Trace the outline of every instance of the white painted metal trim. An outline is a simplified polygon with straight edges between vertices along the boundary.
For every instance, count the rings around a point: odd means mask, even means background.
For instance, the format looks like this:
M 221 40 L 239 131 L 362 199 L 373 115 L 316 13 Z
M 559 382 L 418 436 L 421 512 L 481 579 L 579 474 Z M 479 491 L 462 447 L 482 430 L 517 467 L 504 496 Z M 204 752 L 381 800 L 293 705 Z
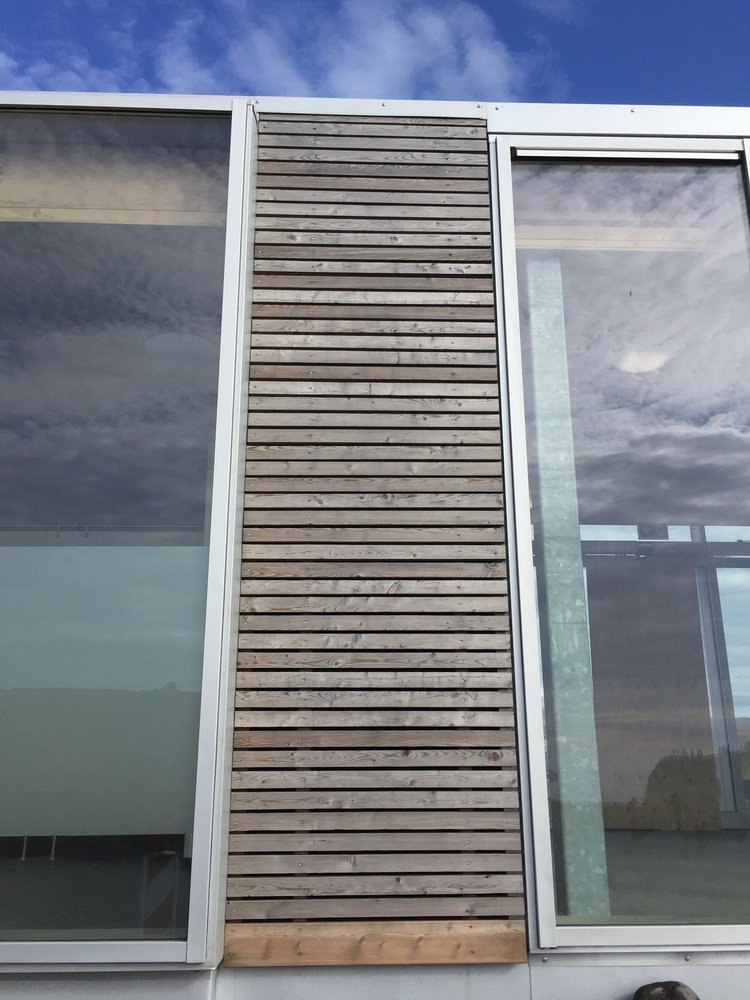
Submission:
M 485 103 L 401 100 L 312 98 L 268 97 L 253 97 L 252 103 L 258 113 L 358 116 L 468 118 L 486 119 L 490 105 Z
M 507 329 L 508 324 L 504 281 L 515 273 L 514 261 L 504 271 L 501 245 L 502 229 L 500 205 L 501 199 L 498 161 L 501 155 L 507 159 L 509 150 L 502 140 L 491 140 L 489 157 L 491 198 L 490 204 L 493 251 L 493 265 L 497 331 L 497 348 L 500 402 L 502 454 L 504 458 L 503 481 L 512 650 L 520 650 L 522 635 L 520 625 L 519 592 L 516 570 L 518 563 L 516 539 L 515 492 L 512 462 L 511 420 L 508 387 Z M 537 879 L 533 876 L 535 855 L 530 797 L 531 782 L 529 771 L 528 735 L 528 713 L 524 689 L 521 655 L 513 655 L 512 660 L 514 676 L 514 694 L 519 786 L 521 790 L 520 800 L 527 930 L 530 946 L 536 946 L 538 939 Z M 508 204 L 507 190 L 503 190 L 502 205 L 512 213 L 502 219 L 513 233 L 512 199 Z M 503 171 L 503 182 L 506 189 L 510 170 L 507 164 Z M 515 284 L 509 294 L 515 295 Z
M 186 943 L 170 941 L 29 941 L 25 942 L 0 942 L 0 972 L 19 971 L 32 971 L 40 964 L 56 964 L 68 967 L 74 964 L 83 965 L 89 970 L 100 964 L 119 963 L 130 965 L 137 963 L 184 963 L 186 959 Z M 5 966 L 12 965 L 16 967 L 11 969 Z
M 603 950 L 609 952 L 620 950 L 648 953 L 655 951 L 698 951 L 737 950 L 750 953 L 750 925 L 647 925 L 622 926 L 583 926 L 577 927 L 557 926 L 557 941 L 560 949 L 574 949 L 584 953 Z
M 244 445 L 241 411 L 237 403 L 241 378 L 246 221 L 247 103 L 238 100 L 233 110 L 227 200 L 227 213 L 221 343 L 216 423 L 202 688 L 189 915 L 186 958 L 189 963 L 219 962 L 223 951 L 217 941 L 223 929 L 223 898 L 226 864 L 228 774 L 227 719 L 231 717 L 230 689 L 234 674 L 233 652 L 237 621 L 239 588 L 235 584 L 237 553 L 242 530 L 237 528 L 239 452 Z
M 750 134 L 750 108 L 689 107 L 614 105 L 508 104 L 489 104 L 488 128 L 491 133 L 571 135 L 690 137 L 741 137 Z
M 500 306 L 504 323 L 504 342 L 499 345 L 504 405 L 503 426 L 508 527 L 509 585 L 513 631 L 512 636 L 519 707 L 519 755 L 528 759 L 520 774 L 524 812 L 524 854 L 526 859 L 527 899 L 534 896 L 533 915 L 529 913 L 530 947 L 556 947 L 555 902 L 544 739 L 543 697 L 540 655 L 537 640 L 537 616 L 532 544 L 521 352 L 521 346 L 510 143 L 507 138 L 498 138 L 494 143 L 495 151 L 493 175 L 497 222 L 493 238 L 496 274 L 502 275 Z
M 725 139 L 650 137 L 625 135 L 609 138 L 595 135 L 561 136 L 537 135 L 511 135 L 507 137 L 516 157 L 547 155 L 551 156 L 584 155 L 594 158 L 616 154 L 644 157 L 679 157 L 683 155 L 693 158 L 697 156 L 722 158 L 727 155 L 737 157 L 742 150 L 742 140 L 733 138 Z

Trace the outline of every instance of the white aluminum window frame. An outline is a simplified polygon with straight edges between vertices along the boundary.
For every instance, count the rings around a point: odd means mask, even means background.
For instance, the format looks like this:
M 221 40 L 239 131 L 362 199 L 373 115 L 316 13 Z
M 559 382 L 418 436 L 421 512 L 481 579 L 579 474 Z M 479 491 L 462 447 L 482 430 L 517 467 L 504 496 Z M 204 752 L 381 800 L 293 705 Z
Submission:
M 150 114 L 216 114 L 229 118 L 231 127 L 216 422 L 209 543 L 205 627 L 196 780 L 192 866 L 186 939 L 181 941 L 127 940 L 80 940 L 0 941 L 0 972 L 52 969 L 110 968 L 145 969 L 211 968 L 217 966 L 223 955 L 223 919 L 231 739 L 226 734 L 232 718 L 232 706 L 228 703 L 235 658 L 241 549 L 241 497 L 244 442 L 243 385 L 246 381 L 245 314 L 245 278 L 253 171 L 247 166 L 255 161 L 254 119 L 247 99 L 158 95 L 118 95 L 33 93 L 5 93 L 0 96 L 0 110 Z
M 543 712 L 543 690 L 537 622 L 536 588 L 532 556 L 532 535 L 521 356 L 521 340 L 512 181 L 512 160 L 525 158 L 559 160 L 573 157 L 590 161 L 600 158 L 641 161 L 650 159 L 741 162 L 747 182 L 750 148 L 748 112 L 740 110 L 696 109 L 695 134 L 670 135 L 692 109 L 565 108 L 537 108 L 530 118 L 548 118 L 550 131 L 534 135 L 516 132 L 491 135 L 495 156 L 491 156 L 494 246 L 503 416 L 503 427 L 513 643 L 519 723 L 518 743 L 527 752 L 521 774 L 530 943 L 532 953 L 554 948 L 572 955 L 579 953 L 733 951 L 750 960 L 750 925 L 598 925 L 560 926 L 556 919 Z M 622 123 L 638 111 L 641 135 L 612 134 L 613 122 Z M 561 134 L 550 129 L 571 128 L 577 122 L 582 134 Z M 743 125 L 740 135 L 731 135 L 730 125 Z M 501 119 L 519 119 L 515 108 Z M 600 123 L 600 135 L 590 126 Z

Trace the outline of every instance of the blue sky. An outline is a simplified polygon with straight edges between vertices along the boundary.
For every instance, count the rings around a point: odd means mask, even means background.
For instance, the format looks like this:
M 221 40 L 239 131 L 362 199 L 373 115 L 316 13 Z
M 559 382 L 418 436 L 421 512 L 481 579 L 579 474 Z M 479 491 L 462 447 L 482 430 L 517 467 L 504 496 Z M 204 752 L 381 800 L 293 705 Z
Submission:
M 486 101 L 557 101 L 613 103 L 750 105 L 750 0 L 211 0 L 3 0 L 0 10 L 0 89 L 75 90 L 438 99 Z

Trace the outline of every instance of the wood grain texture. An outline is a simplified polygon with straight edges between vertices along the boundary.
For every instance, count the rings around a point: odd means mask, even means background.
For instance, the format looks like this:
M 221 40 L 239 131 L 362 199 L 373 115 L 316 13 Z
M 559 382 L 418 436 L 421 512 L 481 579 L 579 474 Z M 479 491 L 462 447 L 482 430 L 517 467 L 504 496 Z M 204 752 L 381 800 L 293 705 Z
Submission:
M 239 899 L 228 899 L 226 914 L 228 920 L 258 921 L 307 919 L 316 920 L 335 919 L 342 920 L 384 918 L 475 917 L 521 917 L 524 913 L 524 899 L 519 895 L 493 895 L 473 896 L 465 894 L 445 897 L 390 897 L 350 898 L 344 897 Z
M 513 788 L 516 784 L 515 770 L 496 767 L 488 770 L 473 769 L 459 770 L 455 768 L 383 771 L 368 770 L 361 772 L 354 770 L 324 770 L 312 768 L 287 772 L 238 769 L 233 774 L 233 787 L 238 790 L 275 790 L 300 789 L 311 790 L 338 789 L 345 784 L 349 790 L 375 788 L 379 790 L 395 789 L 470 788 Z
M 518 814 L 512 809 L 474 811 L 468 810 L 420 810 L 400 811 L 396 809 L 371 811 L 365 810 L 352 810 L 345 813 L 322 810 L 292 813 L 265 811 L 246 812 L 236 808 L 230 819 L 231 831 L 280 832 L 300 832 L 381 831 L 381 846 L 385 841 L 384 833 L 389 838 L 394 831 L 460 831 L 468 833 L 481 830 L 504 832 L 519 830 Z
M 267 967 L 282 966 L 352 966 L 416 964 L 524 963 L 527 957 L 525 929 L 523 921 L 475 920 L 437 921 L 308 922 L 307 923 L 228 924 L 226 928 L 225 959 L 227 966 Z
M 296 856 L 301 853 L 333 852 L 351 850 L 358 852 L 376 851 L 381 852 L 386 844 L 389 850 L 399 851 L 458 852 L 517 852 L 520 847 L 520 832 L 482 831 L 419 831 L 415 832 L 387 832 L 387 841 L 382 832 L 311 833 L 304 835 L 297 833 L 274 833 L 232 834 L 229 840 L 229 855 L 239 855 L 242 859 L 249 854 L 276 854 L 287 852 Z M 238 860 L 230 856 L 230 865 Z
M 259 180 L 254 283 L 229 861 L 227 955 L 232 964 L 329 964 L 438 961 L 521 961 L 525 958 L 524 912 L 504 518 L 494 295 L 492 280 L 486 132 L 482 121 L 406 118 L 262 115 L 259 124 Z

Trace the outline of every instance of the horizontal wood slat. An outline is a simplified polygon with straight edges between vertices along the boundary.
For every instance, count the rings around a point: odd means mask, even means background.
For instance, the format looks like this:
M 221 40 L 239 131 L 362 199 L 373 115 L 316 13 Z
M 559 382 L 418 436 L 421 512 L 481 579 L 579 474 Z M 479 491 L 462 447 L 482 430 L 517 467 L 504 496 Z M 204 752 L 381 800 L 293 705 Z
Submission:
M 401 811 L 397 809 L 372 811 L 364 810 L 353 810 L 342 813 L 323 809 L 305 812 L 281 812 L 265 811 L 246 812 L 238 808 L 233 812 L 230 822 L 231 831 L 283 832 L 352 831 L 382 831 L 389 839 L 392 832 L 460 830 L 467 833 L 478 830 L 505 832 L 520 829 L 516 810 L 447 810 L 441 809 Z M 381 844 L 387 840 L 383 836 Z
M 525 904 L 520 896 L 502 895 L 472 896 L 466 894 L 444 897 L 394 897 L 390 896 L 363 898 L 329 897 L 286 899 L 282 898 L 230 899 L 227 904 L 227 921 L 237 920 L 254 921 L 307 919 L 314 920 L 338 920 L 383 918 L 474 917 L 523 917 Z
M 241 595 L 229 855 L 227 961 L 235 965 L 324 964 L 439 961 L 522 961 L 526 953 L 504 521 L 494 295 L 492 281 L 486 133 L 482 121 L 265 115 L 259 121 L 259 171 Z
M 381 921 L 334 923 L 291 923 L 258 925 L 230 924 L 227 929 L 227 947 L 225 961 L 227 965 L 281 966 L 286 965 L 312 966 L 475 963 L 524 962 L 526 954 L 525 928 L 520 921 L 461 920 L 449 922 L 429 921 Z
M 248 854 L 284 856 L 278 852 L 288 852 L 296 858 L 302 852 L 308 852 L 313 855 L 317 852 L 327 853 L 350 850 L 357 852 L 377 851 L 382 852 L 384 845 L 383 832 L 368 832 L 360 833 L 348 831 L 344 833 L 316 833 L 233 834 L 229 840 L 230 865 L 246 860 Z M 518 851 L 520 847 L 520 834 L 516 832 L 459 832 L 443 831 L 404 833 L 389 831 L 387 835 L 388 850 L 397 851 L 439 852 L 470 850 L 472 855 L 478 852 Z M 513 863 L 521 859 L 516 857 Z
M 407 870 L 413 872 L 433 872 L 448 869 L 455 872 L 491 873 L 500 868 L 508 870 L 509 861 L 505 855 L 491 852 L 464 854 L 419 852 L 407 854 L 395 853 L 395 849 L 389 844 L 390 850 L 382 853 L 338 854 L 330 853 L 302 855 L 298 852 L 290 855 L 279 854 L 244 857 L 237 860 L 229 859 L 229 878 L 247 875 L 282 875 L 329 874 L 333 875 L 352 874 L 385 874 Z M 520 867 L 520 856 L 513 855 L 513 863 Z

